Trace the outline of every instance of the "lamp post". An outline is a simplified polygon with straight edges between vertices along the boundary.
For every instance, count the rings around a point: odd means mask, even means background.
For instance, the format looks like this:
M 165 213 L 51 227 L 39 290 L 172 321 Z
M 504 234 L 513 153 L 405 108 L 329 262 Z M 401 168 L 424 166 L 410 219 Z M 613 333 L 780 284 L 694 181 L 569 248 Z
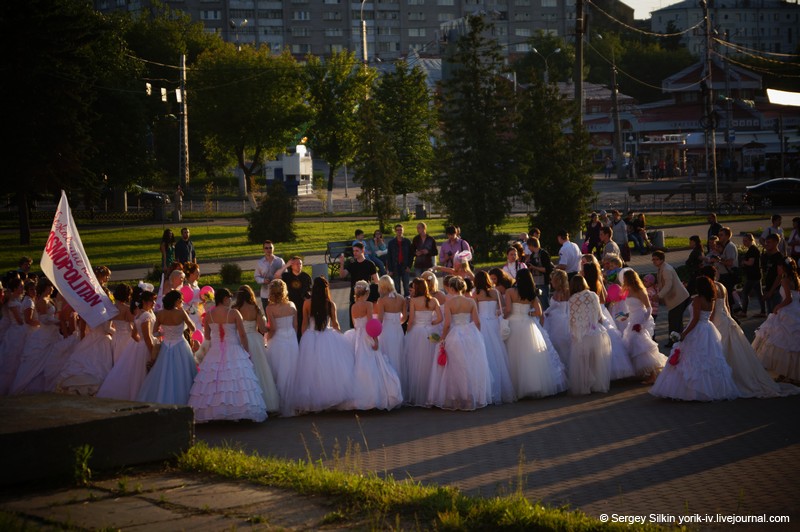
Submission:
M 367 29 L 366 22 L 364 19 L 364 10 L 365 0 L 361 0 L 360 11 L 361 38 L 362 50 L 362 59 L 363 67 L 366 68 L 368 64 L 367 34 Z
M 561 48 L 557 48 L 552 52 L 546 56 L 542 55 L 536 48 L 532 48 L 532 51 L 541 57 L 544 61 L 545 66 L 544 75 L 544 82 L 547 83 L 549 82 L 549 68 L 548 61 L 550 57 L 561 52 Z
M 235 36 L 236 41 L 237 51 L 241 51 L 241 46 L 239 42 L 239 29 L 247 25 L 248 19 L 247 18 L 241 20 L 238 24 L 234 19 L 230 19 L 229 23 L 232 30 L 234 30 Z

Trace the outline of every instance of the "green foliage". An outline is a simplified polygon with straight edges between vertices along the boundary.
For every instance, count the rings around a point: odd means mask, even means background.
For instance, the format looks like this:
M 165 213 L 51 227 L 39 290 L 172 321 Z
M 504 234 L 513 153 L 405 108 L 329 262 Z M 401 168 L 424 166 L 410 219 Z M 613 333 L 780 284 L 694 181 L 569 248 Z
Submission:
M 576 116 L 573 102 L 562 99 L 555 88 L 535 80 L 520 101 L 521 115 L 518 140 L 521 188 L 525 194 L 533 197 L 537 210 L 530 220 L 533 226 L 552 228 L 544 232 L 543 247 L 552 251 L 558 249 L 555 239 L 556 232 L 563 228 L 576 235 L 594 197 L 592 178 L 591 155 L 588 145 L 588 134 Z M 565 125 L 571 125 L 571 133 L 565 134 L 562 130 Z
M 274 242 L 290 242 L 296 239 L 294 218 L 295 212 L 293 201 L 281 183 L 273 183 L 269 188 L 266 195 L 257 209 L 247 214 L 248 224 L 248 239 L 255 244 L 268 239 Z
M 510 210 L 512 201 L 517 191 L 514 158 L 515 147 L 511 137 L 516 118 L 516 103 L 512 85 L 502 73 L 504 69 L 503 60 L 498 43 L 486 37 L 492 27 L 486 25 L 482 17 L 469 17 L 469 32 L 458 39 L 448 57 L 448 74 L 442 82 L 440 105 L 441 140 L 436 149 L 438 166 L 435 181 L 439 188 L 438 199 L 446 209 L 448 220 L 461 227 L 463 236 L 473 245 L 478 257 L 484 257 L 490 247 L 492 235 Z
M 516 59 L 513 63 L 513 69 L 517 74 L 517 81 L 521 84 L 530 83 L 533 75 L 543 81 L 546 68 L 549 82 L 557 82 L 572 79 L 575 60 L 575 49 L 573 45 L 565 42 L 561 37 L 546 33 L 541 30 L 537 30 L 535 35 L 528 40 L 528 44 L 538 52 L 531 51 Z M 561 51 L 556 52 L 557 48 Z
M 220 276 L 223 283 L 228 285 L 235 284 L 241 284 L 242 274 L 242 269 L 237 263 L 223 263 L 220 268 Z
M 92 472 L 89 466 L 89 461 L 93 453 L 93 448 L 91 445 L 85 444 L 74 449 L 74 462 L 73 469 L 75 482 L 80 485 L 87 485 L 91 480 Z

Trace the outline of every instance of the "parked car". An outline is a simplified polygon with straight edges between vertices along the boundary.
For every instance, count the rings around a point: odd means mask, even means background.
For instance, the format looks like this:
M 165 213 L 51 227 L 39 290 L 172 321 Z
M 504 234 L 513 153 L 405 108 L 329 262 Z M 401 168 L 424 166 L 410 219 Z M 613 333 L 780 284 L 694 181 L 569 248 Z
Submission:
M 768 180 L 758 184 L 745 187 L 745 191 L 742 198 L 744 202 L 755 207 L 788 206 L 800 206 L 800 179 L 792 178 L 778 178 Z
M 149 190 L 135 184 L 128 193 L 128 202 L 130 206 L 153 207 L 171 203 L 169 196 L 163 193 Z

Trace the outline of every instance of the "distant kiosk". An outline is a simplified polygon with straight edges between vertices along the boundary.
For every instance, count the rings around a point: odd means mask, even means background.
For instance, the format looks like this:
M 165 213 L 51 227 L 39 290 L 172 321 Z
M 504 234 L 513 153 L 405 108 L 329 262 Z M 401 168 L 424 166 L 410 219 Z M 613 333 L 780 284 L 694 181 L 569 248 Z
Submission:
M 298 144 L 284 154 L 279 155 L 277 159 L 265 162 L 264 169 L 264 175 L 267 186 L 277 183 L 282 183 L 290 196 L 308 195 L 313 193 L 312 178 L 312 157 L 304 144 Z

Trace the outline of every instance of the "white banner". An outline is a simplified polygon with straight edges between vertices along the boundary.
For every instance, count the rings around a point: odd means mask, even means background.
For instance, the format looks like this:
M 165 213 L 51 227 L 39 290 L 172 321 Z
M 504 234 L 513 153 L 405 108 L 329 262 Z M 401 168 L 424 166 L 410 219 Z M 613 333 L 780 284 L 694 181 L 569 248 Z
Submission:
M 65 192 L 62 190 L 61 197 L 40 263 L 42 271 L 53 283 L 59 292 L 88 325 L 96 327 L 117 315 L 118 311 L 97 280 L 84 249 L 70 210 Z

